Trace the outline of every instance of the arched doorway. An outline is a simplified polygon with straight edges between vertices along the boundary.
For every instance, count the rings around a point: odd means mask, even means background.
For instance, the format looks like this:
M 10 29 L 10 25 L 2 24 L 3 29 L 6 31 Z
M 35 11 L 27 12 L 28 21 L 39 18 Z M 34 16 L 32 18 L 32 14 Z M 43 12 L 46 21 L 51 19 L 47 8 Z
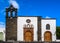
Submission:
M 52 36 L 51 32 L 47 31 L 44 33 L 44 41 L 49 41 L 47 42 L 52 41 Z
M 29 42 L 33 41 L 34 37 L 34 29 L 32 23 L 31 25 L 29 24 L 26 25 L 26 23 L 23 28 L 24 34 L 23 32 L 24 36 L 24 40 L 25 42 Z
M 27 42 L 33 41 L 33 39 L 32 32 L 28 31 L 26 33 L 25 31 L 24 40 Z

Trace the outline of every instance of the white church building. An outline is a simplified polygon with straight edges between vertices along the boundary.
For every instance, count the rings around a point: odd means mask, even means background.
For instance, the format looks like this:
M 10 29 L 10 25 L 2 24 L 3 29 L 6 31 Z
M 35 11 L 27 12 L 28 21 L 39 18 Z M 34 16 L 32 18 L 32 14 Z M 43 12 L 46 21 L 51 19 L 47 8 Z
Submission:
M 38 33 L 37 35 L 38 29 L 38 17 L 18 17 L 17 22 L 17 40 L 20 41 L 24 41 L 24 33 L 23 35 L 24 31 L 23 32 L 24 28 L 23 30 L 24 23 L 26 26 L 26 27 L 30 27 L 30 25 L 33 25 L 33 41 L 39 41 L 37 40 L 38 38 Z M 45 40 L 50 41 L 56 41 L 56 19 L 45 18 L 41 18 L 41 27 L 40 25 L 41 29 L 40 28 L 41 35 L 40 33 L 41 37 L 40 35 L 41 38 L 41 41 L 47 41 Z M 26 22 L 26 20 L 30 20 L 32 22 L 28 23 Z M 20 24 L 21 24 L 21 25 L 20 26 Z M 28 26 L 28 24 L 29 24 L 29 25 Z
M 4 40 L 6 41 L 10 40 L 21 41 L 56 41 L 56 19 L 54 18 L 43 18 L 40 16 L 17 16 L 17 9 L 15 8 L 11 5 L 9 8 L 6 8 L 6 26 L 5 31 L 7 31 L 3 34 L 5 34 L 4 38 L 5 36 Z M 14 15 L 11 13 L 15 12 L 15 14 Z M 9 13 L 10 11 L 10 17 L 9 15 L 8 11 Z

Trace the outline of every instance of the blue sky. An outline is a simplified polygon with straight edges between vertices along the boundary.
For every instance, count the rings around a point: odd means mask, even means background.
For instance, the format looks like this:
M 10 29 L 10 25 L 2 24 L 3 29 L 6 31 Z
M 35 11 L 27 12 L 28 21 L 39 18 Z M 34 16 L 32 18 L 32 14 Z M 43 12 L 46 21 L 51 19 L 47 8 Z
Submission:
M 6 22 L 5 18 L 6 14 L 5 13 L 5 8 L 10 6 L 10 2 L 11 3 L 17 8 L 18 8 L 18 16 L 22 16 L 20 15 L 25 16 L 42 16 L 44 18 L 48 17 L 52 18 L 56 18 L 56 25 L 59 26 L 60 26 L 60 0 L 0 0 L 0 27 L 5 27 L 5 20 Z

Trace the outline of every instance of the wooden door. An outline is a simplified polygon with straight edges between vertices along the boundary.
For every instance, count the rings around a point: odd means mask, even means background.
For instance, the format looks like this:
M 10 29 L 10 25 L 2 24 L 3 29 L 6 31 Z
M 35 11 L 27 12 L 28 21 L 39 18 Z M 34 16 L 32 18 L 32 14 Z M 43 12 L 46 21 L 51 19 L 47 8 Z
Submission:
M 33 41 L 32 33 L 30 32 L 26 32 L 24 38 L 26 42 Z
M 45 32 L 44 37 L 44 41 L 52 41 L 52 36 L 51 32 Z

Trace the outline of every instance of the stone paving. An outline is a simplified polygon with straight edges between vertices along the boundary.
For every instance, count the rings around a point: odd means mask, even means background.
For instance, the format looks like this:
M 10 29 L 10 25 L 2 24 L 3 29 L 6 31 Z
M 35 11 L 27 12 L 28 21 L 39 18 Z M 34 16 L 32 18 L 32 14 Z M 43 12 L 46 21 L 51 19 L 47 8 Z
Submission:
M 19 41 L 11 42 L 5 42 L 1 41 L 0 43 L 60 43 L 60 42 L 17 42 Z

